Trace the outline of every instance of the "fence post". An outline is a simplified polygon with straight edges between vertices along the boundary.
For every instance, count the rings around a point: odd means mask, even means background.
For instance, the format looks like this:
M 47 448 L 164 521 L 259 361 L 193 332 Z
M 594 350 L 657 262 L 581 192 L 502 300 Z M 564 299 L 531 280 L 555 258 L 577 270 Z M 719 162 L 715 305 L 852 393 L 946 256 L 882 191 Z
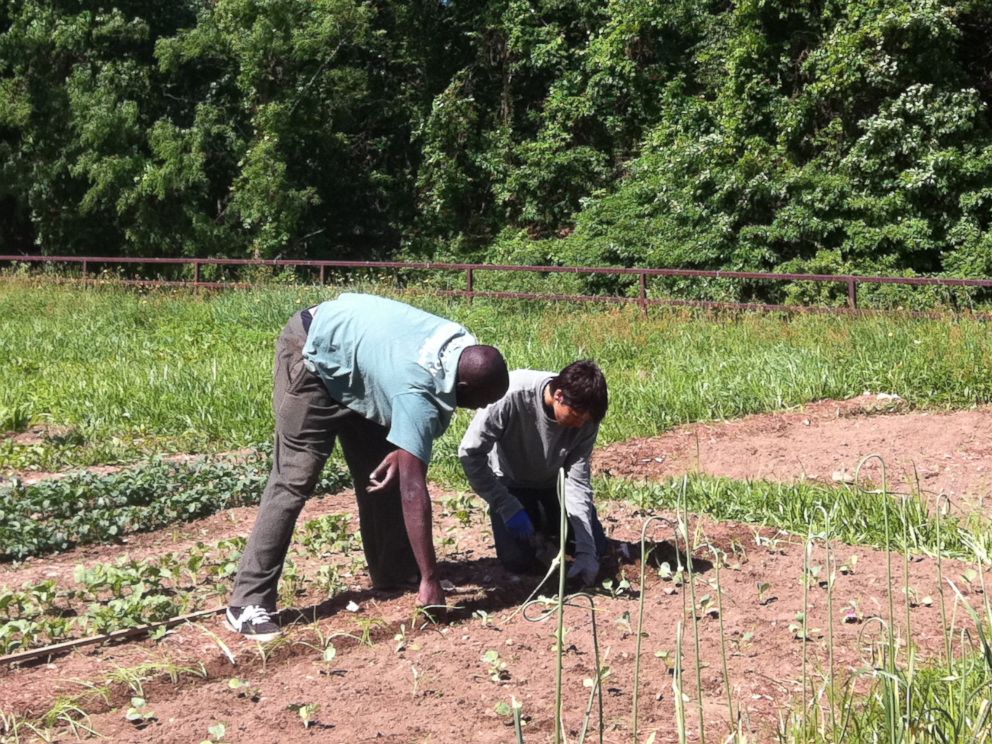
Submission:
M 639 301 L 643 314 L 647 315 L 648 310 L 646 284 L 646 274 L 642 271 L 639 275 Z
M 857 309 L 858 306 L 857 301 L 857 283 L 854 278 L 849 278 L 847 283 L 848 287 L 848 304 L 851 309 Z
M 88 277 L 88 264 L 86 259 L 83 259 L 82 264 L 82 278 L 83 282 L 86 282 Z
M 201 275 L 200 268 L 201 266 L 199 261 L 195 259 L 194 264 L 194 285 L 200 285 Z
M 320 285 L 325 285 L 325 265 L 321 264 L 319 268 L 319 281 Z
M 472 268 L 466 268 L 466 289 L 469 304 L 472 304 L 474 293 L 474 272 Z

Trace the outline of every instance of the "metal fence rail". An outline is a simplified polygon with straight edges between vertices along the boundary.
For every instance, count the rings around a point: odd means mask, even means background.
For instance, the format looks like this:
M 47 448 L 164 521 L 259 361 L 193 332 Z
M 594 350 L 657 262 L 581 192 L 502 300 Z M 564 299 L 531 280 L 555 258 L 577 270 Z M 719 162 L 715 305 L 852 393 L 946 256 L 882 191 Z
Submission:
M 777 273 L 686 269 L 517 265 L 432 262 L 275 259 L 179 258 L 0 255 L 0 263 L 59 264 L 80 265 L 82 280 L 91 280 L 95 267 L 149 265 L 192 266 L 193 280 L 119 279 L 124 283 L 152 286 L 185 286 L 215 288 L 229 288 L 250 286 L 242 281 L 204 281 L 201 273 L 204 266 L 291 268 L 309 268 L 317 270 L 319 283 L 325 283 L 327 270 L 382 269 L 463 272 L 464 289 L 440 290 L 441 294 L 467 297 L 555 301 L 632 303 L 646 309 L 650 306 L 662 305 L 730 309 L 802 312 L 849 312 L 858 310 L 858 289 L 860 285 L 884 285 L 992 288 L 992 279 Z M 810 306 L 758 303 L 743 303 L 649 297 L 648 279 L 657 277 L 752 280 L 775 282 L 797 282 L 831 283 L 847 287 L 847 307 Z M 638 296 L 570 294 L 477 290 L 475 284 L 476 272 L 498 272 L 632 276 L 638 276 Z

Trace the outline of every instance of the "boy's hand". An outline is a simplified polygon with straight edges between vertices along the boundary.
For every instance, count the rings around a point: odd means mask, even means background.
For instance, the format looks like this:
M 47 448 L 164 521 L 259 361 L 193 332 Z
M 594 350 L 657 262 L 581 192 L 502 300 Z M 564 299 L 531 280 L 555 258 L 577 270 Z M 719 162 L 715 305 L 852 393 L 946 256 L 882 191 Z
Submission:
M 532 522 L 525 509 L 520 509 L 511 517 L 504 522 L 505 526 L 512 536 L 518 540 L 528 542 L 535 536 L 535 530 Z
M 598 559 L 595 555 L 588 553 L 578 553 L 568 570 L 567 575 L 567 579 L 579 581 L 583 587 L 594 585 L 600 568 Z

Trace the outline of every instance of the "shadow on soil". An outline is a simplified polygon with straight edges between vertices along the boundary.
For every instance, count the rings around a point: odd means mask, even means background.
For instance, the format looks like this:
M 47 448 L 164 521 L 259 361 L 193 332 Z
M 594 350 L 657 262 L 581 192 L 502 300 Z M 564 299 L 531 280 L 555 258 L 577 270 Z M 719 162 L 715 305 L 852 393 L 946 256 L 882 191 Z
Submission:
M 479 586 L 484 588 L 471 594 L 450 592 L 448 609 L 432 616 L 437 623 L 470 619 L 478 611 L 489 614 L 520 606 L 532 595 L 556 596 L 558 588 L 558 574 L 554 573 L 546 578 L 541 574 L 515 574 L 508 571 L 493 557 L 464 561 L 439 561 L 439 568 L 443 576 L 457 587 Z M 351 601 L 360 604 L 377 600 L 394 599 L 404 594 L 416 592 L 416 584 L 391 590 L 371 589 L 343 592 L 321 603 L 306 607 L 285 609 L 280 614 L 281 624 L 310 623 L 344 612 Z M 610 551 L 603 561 L 597 588 L 584 590 L 589 594 L 608 594 L 601 586 L 602 582 L 612 578 L 615 587 L 629 565 L 639 571 L 641 543 L 611 540 Z M 652 574 L 666 562 L 673 571 L 686 564 L 686 555 L 669 540 L 645 544 L 648 566 Z M 693 573 L 702 575 L 712 569 L 712 561 L 693 557 Z M 566 592 L 572 593 L 582 590 L 581 586 L 566 582 Z M 629 590 L 628 595 L 637 598 L 638 592 Z

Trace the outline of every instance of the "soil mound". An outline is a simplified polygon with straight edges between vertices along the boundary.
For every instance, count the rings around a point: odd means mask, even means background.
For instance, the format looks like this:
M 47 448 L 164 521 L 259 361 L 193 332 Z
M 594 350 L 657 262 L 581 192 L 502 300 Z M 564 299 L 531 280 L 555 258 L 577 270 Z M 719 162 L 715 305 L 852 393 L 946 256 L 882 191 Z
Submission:
M 992 485 L 992 407 L 952 412 L 914 412 L 897 396 L 867 394 L 845 401 L 822 401 L 788 412 L 755 415 L 736 420 L 682 426 L 656 437 L 613 444 L 597 452 L 594 466 L 598 472 L 629 478 L 660 479 L 695 471 L 738 479 L 793 481 L 808 479 L 827 483 L 852 482 L 859 462 L 869 454 L 878 454 L 885 460 L 889 485 L 892 491 L 917 491 L 930 500 L 943 492 L 959 510 L 966 511 L 981 507 Z M 862 469 L 862 475 L 879 484 L 882 480 L 881 467 L 874 460 Z

